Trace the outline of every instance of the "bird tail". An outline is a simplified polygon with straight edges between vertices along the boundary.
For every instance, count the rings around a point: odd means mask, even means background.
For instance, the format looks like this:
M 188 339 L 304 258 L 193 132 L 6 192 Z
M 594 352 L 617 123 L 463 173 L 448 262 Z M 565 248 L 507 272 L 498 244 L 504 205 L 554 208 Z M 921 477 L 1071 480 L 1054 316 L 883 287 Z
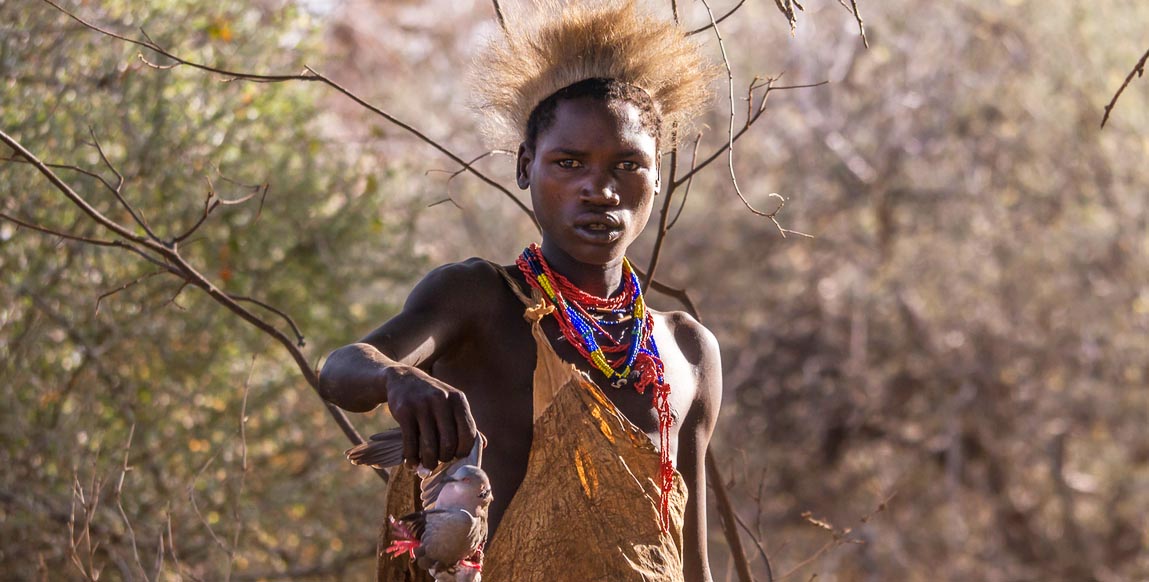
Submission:
M 399 465 L 403 460 L 403 446 L 401 429 L 395 428 L 371 436 L 367 441 L 347 450 L 345 454 L 354 465 L 366 465 L 378 469 L 384 469 Z

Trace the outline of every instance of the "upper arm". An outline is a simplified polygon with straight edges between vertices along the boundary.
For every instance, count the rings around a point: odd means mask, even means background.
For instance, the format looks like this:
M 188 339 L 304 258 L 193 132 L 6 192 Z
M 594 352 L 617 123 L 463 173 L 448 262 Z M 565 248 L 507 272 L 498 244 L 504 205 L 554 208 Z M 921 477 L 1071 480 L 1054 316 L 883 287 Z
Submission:
M 721 362 L 718 343 L 713 334 L 694 319 L 683 314 L 683 320 L 675 331 L 685 356 L 694 364 L 696 386 L 694 397 L 680 431 L 678 457 L 680 470 L 690 493 L 684 527 L 684 573 L 687 581 L 710 581 L 707 546 L 706 483 L 705 458 L 719 413 L 722 391 Z

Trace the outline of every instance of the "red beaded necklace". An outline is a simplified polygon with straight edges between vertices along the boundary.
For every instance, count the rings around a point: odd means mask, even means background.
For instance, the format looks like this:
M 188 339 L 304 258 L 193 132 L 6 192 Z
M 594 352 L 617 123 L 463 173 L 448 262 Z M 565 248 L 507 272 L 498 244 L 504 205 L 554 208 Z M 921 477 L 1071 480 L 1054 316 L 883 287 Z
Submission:
M 669 495 L 673 487 L 674 468 L 669 453 L 670 431 L 674 416 L 669 403 L 670 389 L 664 378 L 664 367 L 653 338 L 653 317 L 646 308 L 637 278 L 627 259 L 623 259 L 623 291 L 614 297 L 601 298 L 587 293 L 550 268 L 537 244 L 531 244 L 515 262 L 530 286 L 541 291 L 545 299 L 554 307 L 553 314 L 566 340 L 589 362 L 604 374 L 614 388 L 620 388 L 634 379 L 634 389 L 642 395 L 648 386 L 654 386 L 652 406 L 658 414 L 660 439 L 660 520 L 664 532 L 669 530 Z M 630 323 L 630 329 L 617 339 L 602 328 L 610 322 L 600 318 L 606 316 L 627 318 L 613 323 Z M 606 340 L 607 345 L 600 347 L 599 338 Z

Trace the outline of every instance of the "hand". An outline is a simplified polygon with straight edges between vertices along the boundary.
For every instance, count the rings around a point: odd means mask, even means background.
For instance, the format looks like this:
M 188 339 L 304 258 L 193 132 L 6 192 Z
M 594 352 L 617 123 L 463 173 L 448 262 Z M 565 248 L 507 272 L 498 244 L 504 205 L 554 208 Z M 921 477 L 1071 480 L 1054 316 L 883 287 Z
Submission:
M 445 462 L 468 454 L 472 448 L 478 433 L 465 395 L 460 391 L 434 378 L 417 368 L 406 366 L 392 366 L 388 371 L 386 387 L 388 405 L 391 413 L 398 423 L 403 434 L 403 456 L 406 463 L 413 467 L 420 464 L 432 470 L 440 461 Z

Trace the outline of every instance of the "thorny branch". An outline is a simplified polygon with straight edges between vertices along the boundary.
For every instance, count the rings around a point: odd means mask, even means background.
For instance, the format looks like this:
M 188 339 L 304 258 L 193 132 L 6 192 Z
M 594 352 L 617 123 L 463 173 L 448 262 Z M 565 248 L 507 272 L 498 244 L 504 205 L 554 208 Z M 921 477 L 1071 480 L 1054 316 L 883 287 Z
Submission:
M 1135 76 L 1140 77 L 1144 74 L 1147 62 L 1149 62 L 1149 50 L 1147 50 L 1127 76 L 1110 101 L 1104 108 L 1104 114 L 1100 127 L 1104 128 L 1110 116 L 1112 110 L 1115 106 L 1118 99 Z

